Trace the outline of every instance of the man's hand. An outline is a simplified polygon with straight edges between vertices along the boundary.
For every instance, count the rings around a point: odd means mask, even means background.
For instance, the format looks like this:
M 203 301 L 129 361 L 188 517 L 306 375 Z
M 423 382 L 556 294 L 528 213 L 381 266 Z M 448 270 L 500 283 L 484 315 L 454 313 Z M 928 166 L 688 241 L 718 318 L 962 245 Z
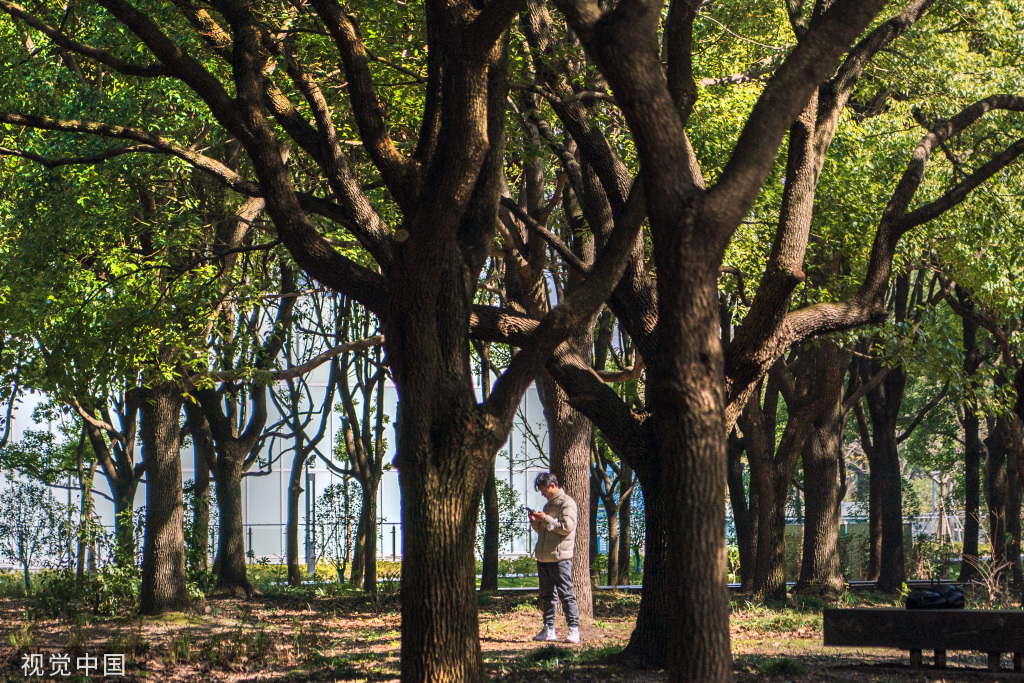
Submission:
M 542 512 L 532 512 L 528 513 L 530 521 L 538 521 L 542 520 L 546 515 Z

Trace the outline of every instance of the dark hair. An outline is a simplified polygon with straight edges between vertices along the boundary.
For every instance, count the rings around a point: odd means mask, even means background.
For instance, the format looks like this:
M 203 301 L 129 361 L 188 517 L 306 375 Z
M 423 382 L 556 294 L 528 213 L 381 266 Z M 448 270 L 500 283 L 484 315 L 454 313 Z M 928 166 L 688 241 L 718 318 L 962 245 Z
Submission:
M 552 485 L 559 486 L 558 477 L 554 474 L 549 472 L 545 472 L 538 475 L 535 480 L 535 490 L 540 490 L 545 489 Z

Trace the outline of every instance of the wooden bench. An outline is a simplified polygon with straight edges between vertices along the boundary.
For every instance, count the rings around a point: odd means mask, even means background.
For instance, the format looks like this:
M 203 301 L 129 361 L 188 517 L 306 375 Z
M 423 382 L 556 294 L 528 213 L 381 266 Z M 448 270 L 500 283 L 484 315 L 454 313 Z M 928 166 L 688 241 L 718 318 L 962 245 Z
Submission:
M 1013 652 L 1013 671 L 1021 672 L 1024 661 L 1024 610 L 909 610 L 902 608 L 880 608 L 876 609 L 825 609 L 823 614 L 824 630 L 824 645 L 896 648 L 910 651 L 911 666 L 922 666 L 922 650 L 934 650 L 936 668 L 945 668 L 947 650 L 974 650 L 988 653 L 988 670 L 997 671 L 1001 669 L 1000 659 L 1003 652 Z

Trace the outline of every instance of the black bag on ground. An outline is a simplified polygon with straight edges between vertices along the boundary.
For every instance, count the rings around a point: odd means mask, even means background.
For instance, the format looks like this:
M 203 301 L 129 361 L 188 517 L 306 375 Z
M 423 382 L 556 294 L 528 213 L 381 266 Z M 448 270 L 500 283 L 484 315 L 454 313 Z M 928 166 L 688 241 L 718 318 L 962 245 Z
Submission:
M 965 594 L 959 587 L 951 585 L 937 585 L 926 589 L 916 589 L 910 592 L 905 599 L 905 608 L 910 609 L 963 609 L 965 605 Z

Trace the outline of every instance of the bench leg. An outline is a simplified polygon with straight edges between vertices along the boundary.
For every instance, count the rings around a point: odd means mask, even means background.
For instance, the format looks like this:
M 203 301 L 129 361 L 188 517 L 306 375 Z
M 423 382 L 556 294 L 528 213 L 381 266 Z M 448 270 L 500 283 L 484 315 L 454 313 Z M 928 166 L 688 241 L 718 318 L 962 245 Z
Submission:
M 946 650 L 935 650 L 934 654 L 934 658 L 935 668 L 942 669 L 946 668 Z
M 910 663 L 912 668 L 922 668 L 922 650 L 918 649 L 911 649 L 910 652 Z
M 1001 652 L 988 652 L 988 669 L 991 671 L 999 671 L 1001 668 Z
M 1013 666 L 1015 672 L 1021 672 L 1024 668 L 1024 653 L 1020 652 L 1014 652 L 1013 657 Z

